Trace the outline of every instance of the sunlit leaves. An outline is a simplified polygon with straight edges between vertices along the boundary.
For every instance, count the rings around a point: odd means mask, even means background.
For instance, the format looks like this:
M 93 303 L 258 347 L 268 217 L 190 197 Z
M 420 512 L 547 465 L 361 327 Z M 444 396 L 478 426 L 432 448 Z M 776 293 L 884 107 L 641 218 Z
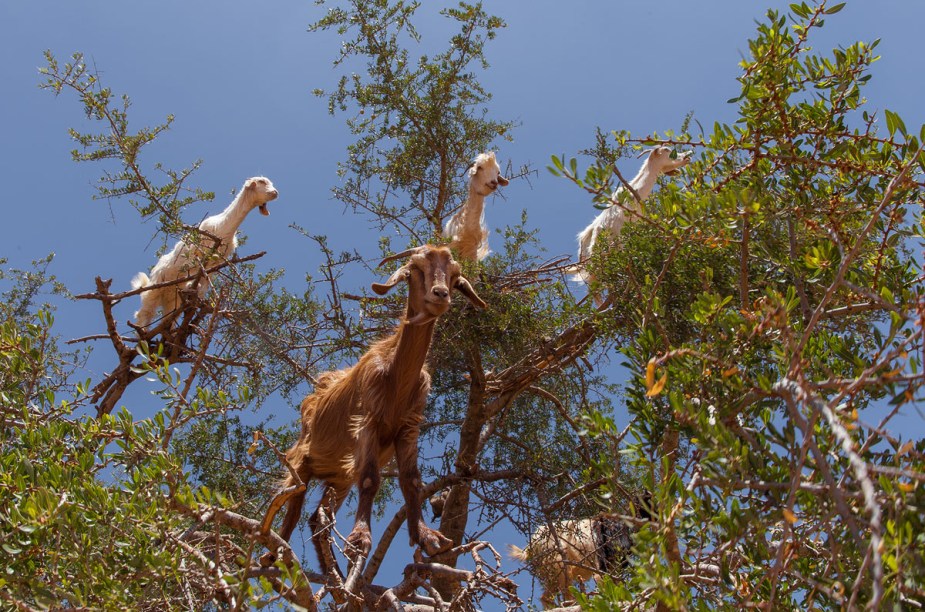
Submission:
M 347 123 L 357 140 L 348 147 L 347 159 L 339 164 L 339 174 L 345 178 L 345 184 L 336 188 L 334 194 L 348 206 L 371 214 L 375 222 L 385 227 L 400 219 L 398 229 L 427 237 L 440 231 L 442 223 L 465 193 L 456 179 L 457 169 L 464 168 L 497 138 L 509 138 L 515 123 L 488 119 L 487 105 L 492 95 L 479 83 L 479 72 L 489 67 L 484 53 L 486 45 L 505 24 L 501 19 L 485 12 L 481 4 L 460 3 L 457 7 L 440 11 L 458 29 L 445 50 L 436 54 L 412 56 L 422 40 L 411 19 L 420 5 L 410 2 L 381 3 L 368 0 L 354 0 L 345 8 L 336 7 L 311 26 L 311 31 L 335 29 L 345 38 L 334 65 L 341 65 L 350 57 L 367 63 L 364 73 L 343 74 L 333 90 L 316 90 L 316 94 L 327 98 L 330 112 L 353 112 Z
M 887 109 L 884 109 L 884 114 L 886 121 L 887 129 L 891 137 L 895 136 L 897 131 L 903 136 L 907 136 L 906 128 L 904 123 L 900 117 L 895 113 Z
M 69 61 L 62 65 L 50 51 L 45 51 L 46 66 L 39 71 L 46 79 L 41 87 L 51 90 L 56 96 L 68 90 L 77 95 L 83 105 L 87 119 L 100 124 L 96 132 L 86 132 L 72 128 L 68 130 L 70 137 L 81 146 L 72 152 L 73 160 L 81 162 L 99 162 L 114 161 L 119 168 L 115 171 L 106 169 L 97 186 L 97 198 L 109 200 L 124 198 L 144 217 L 157 217 L 163 232 L 178 233 L 182 227 L 179 215 L 183 208 L 195 202 L 212 200 L 215 194 L 186 185 L 188 180 L 202 162 L 196 159 L 188 168 L 176 170 L 155 163 L 152 169 L 165 176 L 167 180 L 159 186 L 148 178 L 139 160 L 139 152 L 170 128 L 175 116 L 168 114 L 164 123 L 132 132 L 129 128 L 128 111 L 132 100 L 126 95 L 116 98 L 110 89 L 101 85 L 98 75 L 88 67 L 81 53 L 74 53 Z
M 743 60 L 737 120 L 732 126 L 718 122 L 697 141 L 698 156 L 684 171 L 684 187 L 666 181 L 647 203 L 643 218 L 625 225 L 618 240 L 593 254 L 589 265 L 620 317 L 609 330 L 622 340 L 631 376 L 625 397 L 636 439 L 626 450 L 640 471 L 651 474 L 652 492 L 676 512 L 671 522 L 661 518 L 654 535 L 637 538 L 641 561 L 626 588 L 607 592 L 625 602 L 666 576 L 652 561 L 669 557 L 675 546 L 684 567 L 714 563 L 726 582 L 697 596 L 705 608 L 760 602 L 774 592 L 774 607 L 839 606 L 848 598 L 899 602 L 899 582 L 920 590 L 923 560 L 900 529 L 891 529 L 873 561 L 864 559 L 875 529 L 858 464 L 875 473 L 880 512 L 895 524 L 922 525 L 916 501 L 923 467 L 918 441 L 899 444 L 893 420 L 899 406 L 922 399 L 920 281 L 912 235 L 924 235 L 918 213 L 925 198 L 920 174 L 886 199 L 885 190 L 917 151 L 918 141 L 894 111 L 867 112 L 862 94 L 878 42 L 850 44 L 820 55 L 811 46 L 812 32 L 845 4 L 792 3 L 789 16 L 771 10 L 749 43 L 749 55 Z M 590 193 L 591 204 L 601 204 L 599 191 L 560 157 L 550 169 Z M 591 152 L 599 169 L 613 163 L 599 140 Z M 801 577 L 818 575 L 827 570 L 825 594 Z M 801 389 L 795 397 L 781 395 L 782 380 Z M 633 139 L 620 131 L 621 144 L 658 140 L 652 136 Z M 817 542 L 839 547 L 837 563 Z M 882 578 L 868 569 L 879 563 L 891 573 Z M 658 591 L 667 600 L 678 594 L 667 586 Z M 787 537 L 815 544 L 793 548 Z M 786 580 L 767 571 L 782 565 Z M 695 140 L 683 133 L 671 140 Z

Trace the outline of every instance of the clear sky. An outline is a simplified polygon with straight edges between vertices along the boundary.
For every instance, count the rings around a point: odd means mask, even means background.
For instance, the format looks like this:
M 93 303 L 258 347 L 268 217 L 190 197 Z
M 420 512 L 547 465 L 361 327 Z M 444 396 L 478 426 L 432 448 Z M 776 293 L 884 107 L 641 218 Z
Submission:
M 43 49 L 50 49 L 62 60 L 79 50 L 101 71 L 105 85 L 132 98 L 131 126 L 153 125 L 171 113 L 177 117 L 171 131 L 149 147 L 144 163 L 180 168 L 200 158 L 205 162 L 192 183 L 216 193 L 216 201 L 188 209 L 189 224 L 222 209 L 247 176 L 269 176 L 281 192 L 268 217 L 251 215 L 241 228 L 249 239 L 240 254 L 268 250 L 258 266 L 287 269 L 286 285 L 297 291 L 306 273 L 315 274 L 322 259 L 313 243 L 288 227 L 292 223 L 328 236 L 334 250 L 356 250 L 372 259 L 378 255 L 375 232 L 331 197 L 338 161 L 344 158 L 349 135 L 342 116 L 330 117 L 324 100 L 311 96 L 312 89 L 333 87 L 339 74 L 330 67 L 340 42 L 335 33 L 310 34 L 305 29 L 326 10 L 311 2 L 288 0 L 265 2 L 163 0 L 159 2 L 4 0 L 0 4 L 0 139 L 0 165 L 4 172 L 5 213 L 0 224 L 0 257 L 21 268 L 53 251 L 57 255 L 51 271 L 75 293 L 93 291 L 93 277 L 114 278 L 113 290 L 126 290 L 133 275 L 155 263 L 154 224 L 143 225 L 126 202 L 92 201 L 92 184 L 104 168 L 70 161 L 68 127 L 87 128 L 80 104 L 70 95 L 54 96 L 37 88 Z M 501 166 L 530 164 L 539 173 L 510 184 L 487 208 L 488 224 L 494 228 L 517 222 L 524 208 L 550 255 L 575 253 L 575 236 L 597 212 L 577 189 L 544 171 L 551 154 L 572 155 L 593 144 L 594 128 L 627 129 L 637 135 L 678 128 L 689 111 L 705 126 L 734 120 L 734 107 L 724 102 L 738 94 L 737 65 L 758 20 L 770 5 L 786 10 L 787 2 L 663 0 L 659 2 L 510 0 L 486 4 L 509 24 L 485 50 L 491 66 L 481 82 L 495 96 L 489 107 L 493 118 L 518 120 L 513 143 L 495 142 Z M 922 38 L 925 2 L 904 0 L 853 1 L 812 37 L 818 51 L 860 40 L 882 39 L 873 78 L 865 92 L 871 110 L 887 108 L 900 114 L 913 132 L 925 122 Z M 66 339 L 101 332 L 102 320 L 96 303 L 61 304 L 57 314 L 57 331 Z M 442 48 L 448 28 L 430 1 L 416 26 L 426 42 Z M 356 289 L 378 279 L 362 274 L 347 279 L 344 289 Z M 90 363 L 95 380 L 112 363 L 107 357 Z M 138 304 L 120 304 L 116 317 L 127 321 Z M 634 160 L 625 160 L 624 174 L 635 174 Z M 515 533 L 506 541 L 523 542 Z

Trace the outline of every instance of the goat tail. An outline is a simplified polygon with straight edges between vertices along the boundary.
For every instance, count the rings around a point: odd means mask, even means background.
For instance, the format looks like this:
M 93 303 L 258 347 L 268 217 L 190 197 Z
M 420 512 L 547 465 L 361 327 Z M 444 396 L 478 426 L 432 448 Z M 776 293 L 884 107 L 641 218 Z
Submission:
M 140 289 L 148 286 L 152 283 L 150 279 L 144 272 L 140 272 L 131 280 L 131 285 L 133 289 Z
M 515 545 L 509 543 L 508 548 L 509 556 L 513 559 L 522 562 L 527 562 L 529 559 L 529 549 L 522 549 Z
M 565 273 L 570 274 L 569 279 L 570 281 L 587 284 L 591 279 L 584 265 L 576 264 L 565 269 Z
M 591 276 L 587 271 L 585 265 L 587 261 L 590 257 L 597 238 L 598 228 L 593 223 L 579 233 L 577 237 L 579 245 L 578 258 L 578 263 L 566 270 L 571 274 L 570 280 L 582 283 L 586 283 L 591 280 Z

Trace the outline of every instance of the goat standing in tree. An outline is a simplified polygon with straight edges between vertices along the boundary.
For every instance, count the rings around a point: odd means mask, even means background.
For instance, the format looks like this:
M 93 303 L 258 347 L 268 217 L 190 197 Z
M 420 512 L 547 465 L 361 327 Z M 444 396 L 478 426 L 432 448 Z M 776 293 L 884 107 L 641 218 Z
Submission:
M 132 280 L 132 289 L 138 289 L 188 276 L 194 277 L 209 258 L 227 259 L 238 247 L 236 231 L 250 211 L 259 207 L 261 214 L 268 215 L 267 203 L 277 198 L 278 194 L 271 181 L 264 177 L 254 177 L 246 180 L 241 191 L 223 212 L 206 218 L 199 225 L 200 235 L 198 244 L 193 244 L 186 238 L 178 241 L 172 250 L 161 257 L 149 275 L 141 272 Z M 135 314 L 136 326 L 147 329 L 160 309 L 164 317 L 171 316 L 181 305 L 180 291 L 189 283 L 181 283 L 148 290 L 141 292 L 141 307 Z M 207 279 L 199 285 L 199 297 L 204 297 L 209 285 Z
M 469 190 L 467 199 L 460 208 L 445 224 L 444 235 L 451 238 L 450 248 L 456 252 L 459 259 L 472 261 L 484 259 L 489 254 L 488 239 L 488 230 L 485 223 L 484 210 L 485 198 L 495 192 L 498 186 L 505 186 L 510 183 L 502 174 L 494 153 L 489 152 L 478 155 L 468 170 L 469 180 Z
M 425 245 L 390 257 L 382 262 L 411 255 L 410 259 L 383 284 L 373 283 L 372 289 L 382 296 L 402 281 L 409 283 L 405 316 L 394 333 L 372 345 L 355 366 L 321 375 L 313 392 L 301 403 L 302 429 L 299 441 L 285 453 L 287 460 L 304 484 L 313 479 L 323 480 L 326 486 L 320 505 L 310 519 L 313 540 L 323 572 L 328 573 L 332 568 L 326 558 L 322 536 L 319 532 L 321 513 L 329 507 L 335 513 L 354 484 L 359 486 L 359 500 L 354 527 L 347 539 L 348 552 L 353 559 L 366 556 L 371 548 L 370 518 L 373 502 L 380 485 L 380 469 L 395 455 L 399 474 L 399 485 L 405 499 L 410 540 L 431 556 L 452 547 L 451 540 L 425 525 L 421 515 L 421 481 L 417 463 L 419 430 L 430 385 L 426 362 L 436 320 L 450 308 L 452 290 L 456 289 L 478 308 L 486 307 L 461 271 L 448 248 Z M 289 539 L 301 515 L 305 494 L 304 489 L 287 500 L 288 507 L 279 532 L 281 538 Z M 298 485 L 291 474 L 283 484 L 283 490 Z M 268 553 L 262 561 L 272 561 L 274 554 Z
M 650 194 L 660 174 L 674 174 L 681 168 L 688 164 L 692 152 L 688 151 L 672 157 L 672 148 L 661 146 L 649 151 L 649 155 L 637 174 L 629 183 L 631 190 L 628 194 L 622 185 L 611 195 L 611 205 L 598 215 L 578 236 L 579 247 L 578 256 L 578 264 L 574 267 L 575 274 L 572 279 L 581 282 L 588 282 L 594 279 L 585 267 L 594 250 L 600 231 L 609 230 L 611 239 L 617 239 L 626 220 L 627 211 L 634 213 L 641 213 L 641 204 Z
M 614 575 L 625 566 L 633 544 L 633 533 L 637 530 L 619 514 L 601 513 L 593 517 L 561 521 L 541 526 L 532 534 L 525 549 L 509 544 L 509 551 L 512 558 L 528 564 L 543 588 L 541 601 L 545 607 L 554 607 L 556 596 L 560 596 L 563 606 L 574 602 L 568 588 L 605 574 Z M 653 520 L 651 495 L 647 492 L 641 495 L 633 507 L 634 518 L 643 521 Z

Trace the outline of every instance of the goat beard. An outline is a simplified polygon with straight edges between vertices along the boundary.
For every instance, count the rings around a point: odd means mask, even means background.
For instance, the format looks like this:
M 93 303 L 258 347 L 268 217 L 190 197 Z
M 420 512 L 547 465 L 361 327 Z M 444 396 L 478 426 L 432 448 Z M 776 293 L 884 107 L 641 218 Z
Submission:
M 416 313 L 412 318 L 406 319 L 405 323 L 409 325 L 421 325 L 436 320 L 439 316 L 424 312 Z
M 270 214 L 266 203 L 259 205 L 259 211 L 262 215 L 267 216 Z

